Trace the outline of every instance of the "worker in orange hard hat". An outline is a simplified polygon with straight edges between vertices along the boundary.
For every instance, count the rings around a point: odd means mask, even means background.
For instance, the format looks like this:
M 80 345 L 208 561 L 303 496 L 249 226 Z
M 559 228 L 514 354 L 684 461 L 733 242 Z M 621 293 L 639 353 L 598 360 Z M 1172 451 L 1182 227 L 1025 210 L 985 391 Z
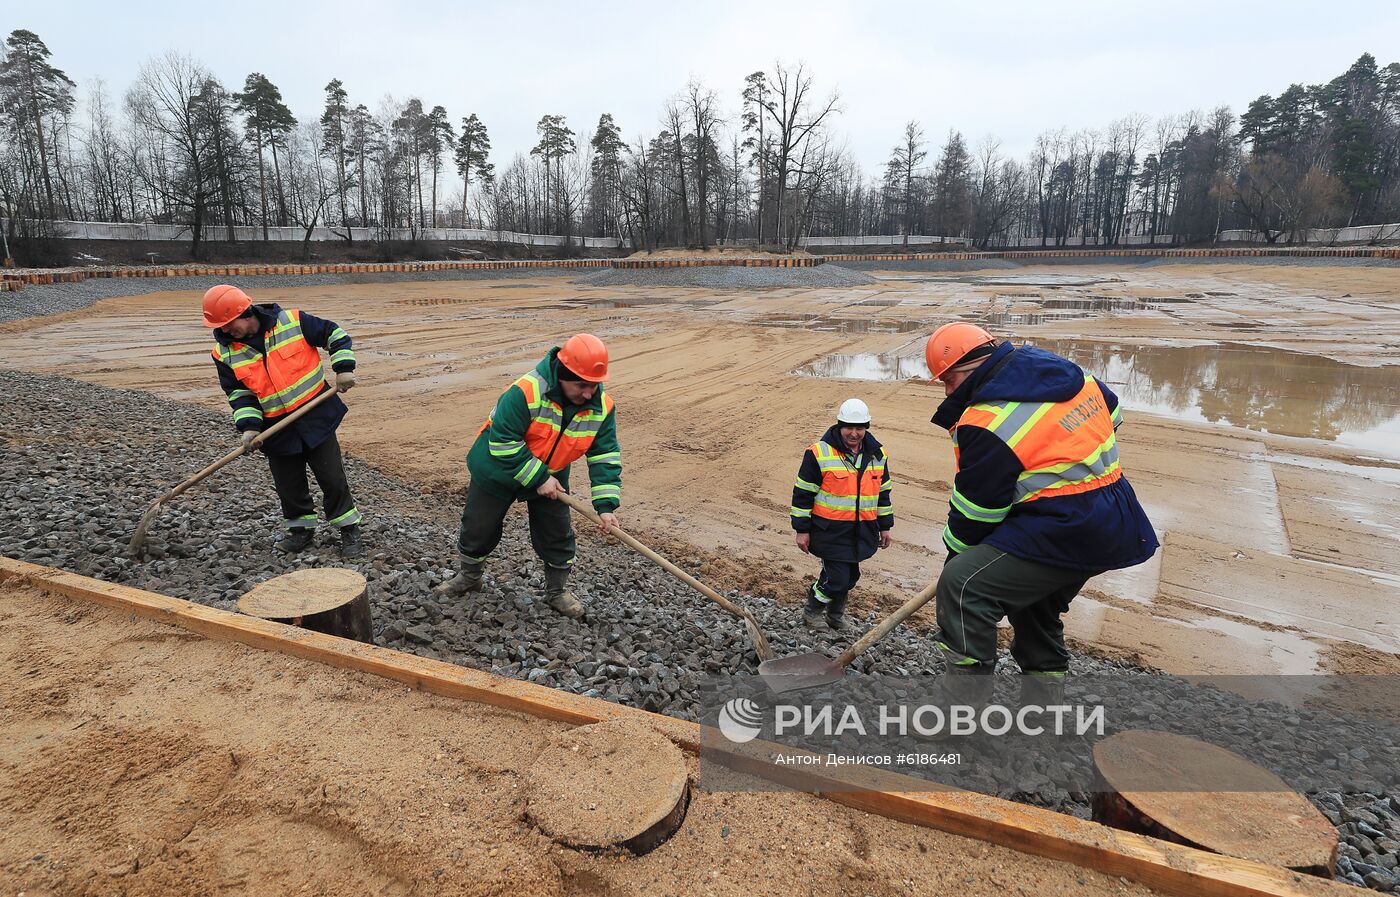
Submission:
M 932 376 L 942 382 L 946 396 L 932 420 L 952 435 L 956 471 L 943 540 L 949 553 L 936 588 L 937 641 L 951 673 L 991 673 L 996 665 L 997 623 L 1007 617 L 1015 633 L 1010 652 L 1024 673 L 1056 679 L 1070 667 L 1061 617 L 1091 575 L 1146 562 L 1160 544 L 1123 471 L 1115 435 L 1123 417 L 1117 397 L 1100 381 L 1056 353 L 999 340 L 977 324 L 956 321 L 939 327 L 926 343 L 926 360 Z
M 502 537 L 504 516 L 515 501 L 526 501 L 533 548 L 545 564 L 545 598 L 550 607 L 567 617 L 581 617 L 585 608 L 566 587 L 577 547 L 568 506 L 554 499 L 568 490 L 570 464 L 581 457 L 587 459 L 592 503 L 604 531 L 617 524 L 616 510 L 621 500 L 621 457 L 616 434 L 613 398 L 601 385 L 609 378 L 608 350 L 597 336 L 583 333 L 550 350 L 534 369 L 518 379 L 501 395 L 469 451 L 467 462 L 471 476 L 458 539 L 459 566 L 457 574 L 437 588 L 440 595 L 457 597 L 482 588 L 485 561 Z
M 319 348 L 328 351 L 339 393 L 354 387 L 356 362 L 350 336 L 332 321 L 274 304 L 257 304 L 240 288 L 225 284 L 208 289 L 203 298 L 204 323 L 212 329 L 215 343 L 212 353 L 220 382 L 232 410 L 233 421 L 247 446 L 265 429 L 328 390 Z M 352 497 L 335 431 L 348 409 L 337 395 L 317 405 L 258 447 L 267 455 L 287 531 L 277 548 L 288 553 L 297 553 L 311 546 L 318 521 L 306 474 L 308 466 L 323 491 L 325 524 L 339 529 L 342 556 L 353 559 L 365 553 L 359 529 L 363 518 Z

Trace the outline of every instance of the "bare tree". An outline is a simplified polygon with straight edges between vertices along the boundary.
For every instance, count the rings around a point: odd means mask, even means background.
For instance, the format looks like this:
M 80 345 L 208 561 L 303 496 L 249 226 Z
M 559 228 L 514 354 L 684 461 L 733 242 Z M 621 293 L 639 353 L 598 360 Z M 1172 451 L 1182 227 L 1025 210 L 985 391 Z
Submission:
M 923 132 L 916 121 L 911 120 L 906 124 L 901 142 L 892 149 L 890 158 L 886 163 L 886 182 L 894 193 L 901 211 L 901 232 L 904 236 L 904 245 L 908 246 L 908 235 L 913 232 L 915 205 L 915 187 L 922 178 L 917 172 L 927 156 Z
M 760 104 L 768 120 L 773 126 L 773 147 L 772 162 L 775 185 L 776 225 L 775 239 L 794 247 L 801 233 L 790 224 L 785 228 L 784 203 L 790 180 L 795 171 L 800 171 L 796 162 L 808 142 L 830 117 L 839 111 L 837 94 L 833 93 L 823 100 L 815 100 L 812 96 L 812 79 L 801 62 L 792 71 L 778 62 L 772 75 L 768 75 Z
M 171 52 L 144 65 L 135 84 L 127 95 L 127 107 L 134 121 L 171 148 L 174 154 L 175 178 L 160 183 L 160 188 L 175 209 L 186 210 L 192 235 L 191 256 L 199 259 L 205 216 L 211 195 L 216 186 L 210 158 L 210 136 L 197 98 L 211 77 L 199 64 L 186 55 Z

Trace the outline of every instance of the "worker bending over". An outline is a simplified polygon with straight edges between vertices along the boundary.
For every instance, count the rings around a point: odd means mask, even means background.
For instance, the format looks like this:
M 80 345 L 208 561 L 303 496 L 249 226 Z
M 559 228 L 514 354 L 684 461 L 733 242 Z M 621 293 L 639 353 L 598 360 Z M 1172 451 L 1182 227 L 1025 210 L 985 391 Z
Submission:
M 1063 676 L 1070 666 L 1061 616 L 1091 575 L 1146 562 L 1159 546 L 1151 524 L 1123 473 L 1114 431 L 1122 421 L 1119 400 L 1103 383 L 1055 353 L 1029 346 L 1015 347 L 974 324 L 958 322 L 939 327 L 926 343 L 926 358 L 932 376 L 943 383 L 946 396 L 931 421 L 951 434 L 956 472 L 943 541 L 950 552 L 936 587 L 937 642 L 952 673 L 992 673 L 996 663 L 996 626 L 1006 616 L 1015 632 L 1010 652 L 1024 673 Z
M 350 336 L 333 322 L 274 304 L 253 304 L 247 293 L 232 285 L 215 285 L 203 297 L 204 324 L 212 329 L 216 345 L 211 350 L 220 381 L 232 410 L 233 420 L 246 446 L 265 429 L 329 389 L 318 348 L 328 350 L 338 391 L 345 392 L 354 386 L 356 361 Z M 284 552 L 297 553 L 311 545 L 318 521 L 306 474 L 309 467 L 323 493 L 325 525 L 340 529 L 342 557 L 353 558 L 364 554 L 359 528 L 363 518 L 352 497 L 335 431 L 348 409 L 337 395 L 316 406 L 259 447 L 267 456 L 288 533 L 275 546 Z
M 568 617 L 582 617 L 585 608 L 566 588 L 577 545 L 567 505 L 554 499 L 568 491 L 570 464 L 580 457 L 587 457 L 592 503 L 604 531 L 619 524 L 614 512 L 620 503 L 621 457 L 616 435 L 613 399 L 601 386 L 608 378 L 608 355 L 602 340 L 590 334 L 578 334 L 549 352 L 531 371 L 518 379 L 500 397 L 471 447 L 467 460 L 470 479 L 458 541 L 458 574 L 438 587 L 439 594 L 456 597 L 482 587 L 485 560 L 500 542 L 506 513 L 515 501 L 526 502 L 532 546 L 545 565 L 545 598 L 550 607 Z

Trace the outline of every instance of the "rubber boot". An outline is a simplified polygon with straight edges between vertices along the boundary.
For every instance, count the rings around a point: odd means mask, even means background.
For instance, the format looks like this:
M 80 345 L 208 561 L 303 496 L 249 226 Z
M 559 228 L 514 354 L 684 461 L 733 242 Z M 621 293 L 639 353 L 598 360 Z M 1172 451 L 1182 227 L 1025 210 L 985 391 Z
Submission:
M 844 612 L 848 595 L 838 599 L 833 599 L 828 602 L 825 609 L 827 625 L 833 630 L 840 631 L 849 628 L 849 619 Z
M 460 597 L 468 593 L 481 590 L 484 572 L 484 562 L 471 559 L 459 555 L 458 564 L 458 571 L 455 576 L 434 588 L 435 594 L 444 597 Z
M 340 553 L 343 558 L 350 559 L 362 557 L 365 551 L 358 523 L 342 527 L 340 532 L 341 540 Z
M 802 610 L 803 621 L 808 629 L 813 630 L 820 628 L 826 615 L 826 603 L 817 597 L 815 582 L 808 588 L 806 601 Z
M 291 528 L 286 535 L 276 543 L 275 547 L 282 552 L 292 554 L 298 553 L 306 549 L 312 544 L 314 537 L 314 530 L 306 527 Z
M 564 616 L 576 619 L 584 615 L 584 607 L 566 587 L 571 570 L 567 568 L 560 568 L 546 565 L 545 571 L 546 582 L 545 597 L 549 606 Z
M 1019 700 L 1021 705 L 1054 706 L 1065 704 L 1065 692 L 1066 674 L 1060 673 L 1031 672 L 1020 676 L 1020 695 Z

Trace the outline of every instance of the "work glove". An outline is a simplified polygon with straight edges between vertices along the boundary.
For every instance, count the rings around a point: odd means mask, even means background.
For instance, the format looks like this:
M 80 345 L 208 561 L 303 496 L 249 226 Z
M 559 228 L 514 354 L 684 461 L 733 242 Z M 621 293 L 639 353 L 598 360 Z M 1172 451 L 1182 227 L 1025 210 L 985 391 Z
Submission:
M 335 379 L 336 387 L 339 392 L 347 392 L 356 385 L 356 378 L 353 371 L 344 371 L 336 374 Z
M 251 444 L 257 437 L 261 435 L 260 431 L 254 430 L 246 430 L 241 432 L 240 436 L 242 443 L 245 448 L 251 445 Z

